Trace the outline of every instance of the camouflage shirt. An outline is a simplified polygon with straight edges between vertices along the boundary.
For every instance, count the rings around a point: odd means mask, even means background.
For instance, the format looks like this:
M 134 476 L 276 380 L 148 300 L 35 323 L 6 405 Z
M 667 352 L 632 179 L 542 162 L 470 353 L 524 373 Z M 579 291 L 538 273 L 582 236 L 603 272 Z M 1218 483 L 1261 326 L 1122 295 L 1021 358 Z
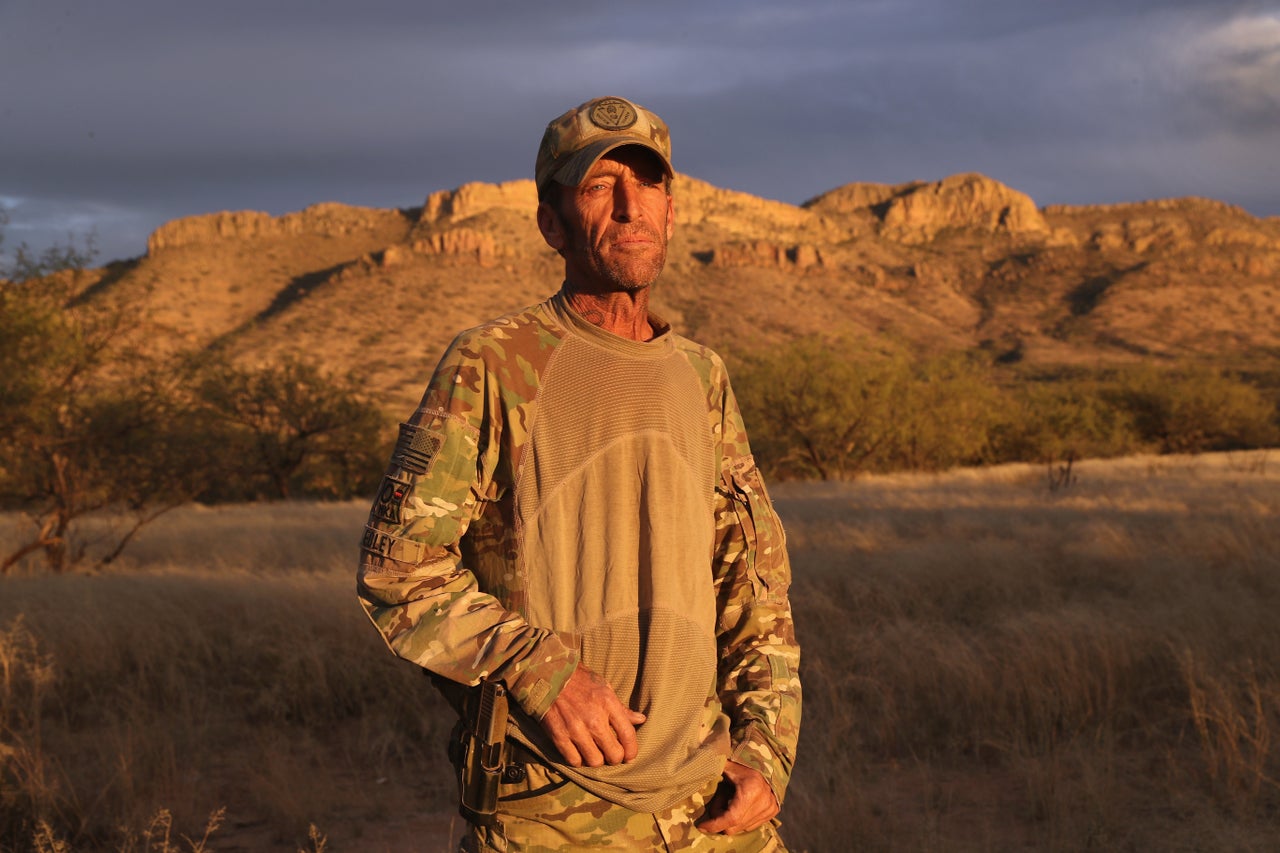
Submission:
M 626 341 L 588 324 L 557 297 L 459 335 L 442 358 L 415 413 L 404 425 L 364 533 L 358 590 L 365 610 L 394 652 L 451 681 L 470 686 L 487 677 L 504 680 L 518 706 L 512 734 L 590 791 L 640 810 L 664 809 L 717 774 L 726 755 L 763 773 L 781 802 L 791 773 L 800 719 L 799 657 L 787 594 L 790 578 L 783 534 L 754 463 L 723 364 L 714 353 L 662 327 L 651 342 Z M 604 768 L 565 768 L 538 721 L 580 661 L 608 679 L 624 703 L 649 715 L 637 732 L 640 753 L 634 763 Z

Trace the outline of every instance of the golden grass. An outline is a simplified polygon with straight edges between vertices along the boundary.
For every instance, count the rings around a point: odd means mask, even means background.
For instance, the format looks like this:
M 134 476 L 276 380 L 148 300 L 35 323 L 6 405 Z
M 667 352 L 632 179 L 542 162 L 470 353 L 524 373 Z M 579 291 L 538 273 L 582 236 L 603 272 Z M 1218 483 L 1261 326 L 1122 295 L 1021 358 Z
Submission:
M 0 605 L 0 672 L 4 672 L 4 694 L 0 699 L 0 743 L 6 751 L 0 819 L 0 845 L 14 845 L 37 819 L 45 819 L 79 850 L 119 839 L 120 827 L 141 831 L 162 808 L 185 833 L 203 826 L 211 810 L 228 807 L 219 839 L 249 837 L 248 849 L 296 849 L 313 822 L 334 837 L 351 838 L 360 826 L 426 805 L 433 812 L 443 811 L 453 787 L 442 756 L 448 713 L 423 676 L 390 656 L 356 605 L 352 570 L 363 510 L 353 505 L 298 505 L 264 507 L 188 508 L 142 534 L 132 555 L 107 574 L 47 577 L 35 574 L 7 579 Z
M 788 526 L 807 703 L 800 758 L 783 817 L 790 846 L 800 850 L 1273 850 L 1280 796 L 1280 460 L 1257 453 L 1077 463 L 1074 484 L 1051 491 L 1045 469 L 1029 466 L 867 479 L 850 484 L 780 484 L 773 495 Z M 186 508 L 148 528 L 111 572 L 95 575 L 21 575 L 0 580 L 0 850 L 256 849 L 449 850 L 453 786 L 441 747 L 452 716 L 422 677 L 387 653 L 355 604 L 352 571 L 364 505 L 352 503 Z
M 1077 465 L 1074 484 L 1051 492 L 1045 469 L 1031 466 L 869 479 L 850 485 L 781 485 L 774 496 L 788 522 L 806 698 L 799 776 L 787 809 L 794 842 L 813 850 L 881 850 L 1096 849 L 1181 850 L 1274 848 L 1280 796 L 1280 754 L 1272 738 L 1280 719 L 1280 462 L 1258 453 L 1196 457 L 1137 458 Z M 833 801 L 842 803 L 843 822 L 823 820 Z

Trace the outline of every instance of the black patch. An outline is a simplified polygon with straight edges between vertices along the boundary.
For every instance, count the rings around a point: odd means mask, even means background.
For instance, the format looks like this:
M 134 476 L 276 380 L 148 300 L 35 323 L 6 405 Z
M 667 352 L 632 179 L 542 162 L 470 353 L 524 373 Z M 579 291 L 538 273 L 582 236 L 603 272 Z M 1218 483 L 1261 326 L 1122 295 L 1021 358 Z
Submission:
M 412 489 L 412 484 L 389 476 L 385 476 L 373 505 L 372 512 L 374 517 L 387 523 L 397 525 L 402 524 L 402 513 L 403 507 Z
M 423 429 L 425 428 L 403 423 L 399 427 L 399 436 L 394 457 L 395 463 L 408 472 L 424 476 L 428 471 L 442 444 L 440 436 Z
M 362 540 L 362 547 L 373 554 L 383 557 L 390 557 L 397 538 L 372 527 L 366 527 L 364 536 Z

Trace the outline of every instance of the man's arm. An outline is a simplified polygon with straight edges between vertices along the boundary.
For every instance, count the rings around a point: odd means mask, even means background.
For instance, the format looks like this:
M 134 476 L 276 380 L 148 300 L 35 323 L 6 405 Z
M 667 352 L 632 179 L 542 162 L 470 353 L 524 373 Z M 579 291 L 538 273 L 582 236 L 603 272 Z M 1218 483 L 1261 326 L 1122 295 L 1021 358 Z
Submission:
M 463 564 L 460 543 L 469 526 L 501 498 L 505 487 L 497 475 L 503 445 L 498 378 L 490 374 L 476 346 L 460 337 L 444 356 L 429 385 L 421 406 L 401 429 L 401 436 L 370 513 L 362 544 L 357 590 L 364 609 L 391 649 L 400 656 L 453 681 L 473 686 L 485 677 L 503 680 L 514 699 L 533 717 L 541 719 L 577 667 L 577 654 L 549 630 L 536 628 L 479 586 L 475 574 Z
M 535 389 L 522 371 L 516 378 L 491 375 L 479 353 L 481 346 L 460 337 L 444 356 L 416 413 L 404 427 L 369 517 L 362 546 L 357 592 L 367 613 L 394 653 L 453 681 L 474 686 L 482 677 L 503 680 L 516 703 L 543 725 L 568 764 L 597 766 L 631 760 L 636 754 L 635 726 L 645 721 L 644 715 L 625 707 L 605 682 L 578 662 L 578 652 L 565 646 L 553 632 L 533 627 L 489 593 L 481 591 L 474 572 L 463 566 L 460 543 L 469 526 L 502 499 L 502 453 L 509 453 L 511 444 L 501 433 L 502 394 L 532 400 Z M 490 535 L 481 547 L 501 549 L 509 546 Z
M 726 379 L 722 412 L 723 468 L 717 495 L 717 547 L 714 568 L 718 612 L 717 637 L 719 652 L 718 687 L 721 701 L 731 721 L 732 754 L 725 774 L 740 796 L 752 798 L 753 803 L 738 803 L 735 814 L 703 824 L 706 831 L 738 831 L 715 828 L 723 824 L 745 829 L 762 822 L 756 802 L 767 802 L 752 776 L 757 775 L 766 783 L 774 814 L 783 800 L 793 766 L 801 716 L 801 691 L 798 672 L 799 652 L 788 595 L 791 578 L 783 531 L 753 460 L 737 405 Z M 726 808 L 735 812 L 734 800 Z

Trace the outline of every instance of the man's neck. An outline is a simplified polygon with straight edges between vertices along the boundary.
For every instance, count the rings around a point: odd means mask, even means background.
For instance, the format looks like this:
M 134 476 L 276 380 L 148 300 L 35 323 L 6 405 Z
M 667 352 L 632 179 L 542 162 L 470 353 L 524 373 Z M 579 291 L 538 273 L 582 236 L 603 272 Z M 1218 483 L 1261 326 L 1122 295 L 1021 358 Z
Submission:
M 565 293 L 569 306 L 589 323 L 620 337 L 637 341 L 647 341 L 653 338 L 654 332 L 649 320 L 648 305 L 649 291 L 647 287 L 633 292 L 613 292 L 601 294 L 587 293 L 575 290 L 566 284 Z

